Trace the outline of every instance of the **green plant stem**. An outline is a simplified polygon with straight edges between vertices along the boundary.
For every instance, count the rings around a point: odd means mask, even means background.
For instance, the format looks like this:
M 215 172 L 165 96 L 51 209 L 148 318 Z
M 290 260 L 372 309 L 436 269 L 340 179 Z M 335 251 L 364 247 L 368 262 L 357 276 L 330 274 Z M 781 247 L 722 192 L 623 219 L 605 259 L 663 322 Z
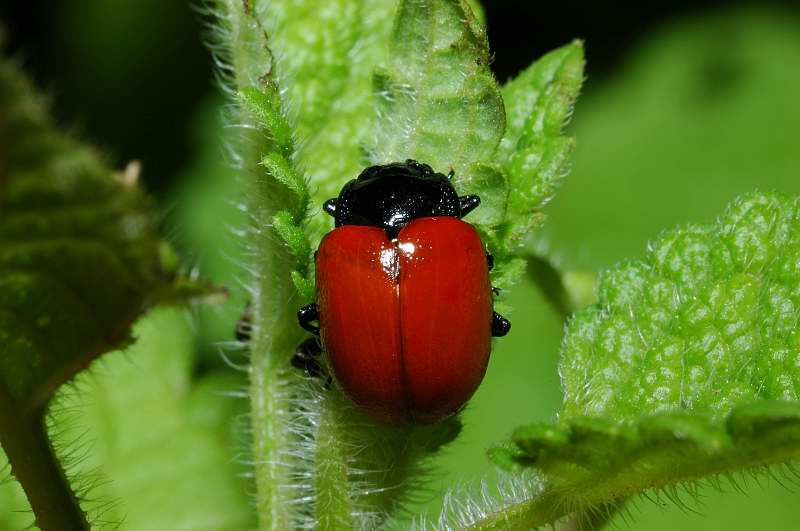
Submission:
M 271 225 L 276 205 L 286 201 L 284 191 L 280 185 L 268 179 L 259 178 L 257 165 L 256 170 L 248 176 L 251 193 L 249 209 L 257 223 L 252 239 L 256 288 L 253 304 L 253 338 L 251 344 L 251 403 L 256 482 L 256 505 L 262 530 L 283 530 L 295 528 L 297 514 L 301 509 L 297 504 L 295 467 L 297 436 L 293 434 L 297 413 L 292 387 L 297 385 L 298 371 L 290 366 L 289 362 L 293 352 L 303 337 L 302 329 L 297 325 L 296 311 L 299 306 L 290 273 L 290 267 L 293 262 L 290 250 Z
M 336 393 L 336 397 L 328 396 L 322 403 L 319 425 L 316 434 L 316 454 L 315 458 L 316 470 L 315 486 L 316 494 L 316 523 L 319 529 L 340 530 L 349 530 L 358 527 L 353 520 L 353 501 L 350 494 L 347 471 L 348 467 L 347 458 L 352 449 L 348 449 L 346 442 L 346 434 L 341 433 L 341 427 L 345 425 L 342 419 L 342 398 L 336 390 L 330 390 L 329 393 Z
M 684 483 L 741 470 L 757 470 L 774 465 L 793 461 L 800 458 L 800 444 L 796 444 L 794 437 L 787 437 L 765 457 L 750 446 L 739 453 L 716 457 L 700 466 L 690 461 L 676 461 L 674 452 L 659 466 L 650 466 L 643 474 L 634 462 L 625 470 L 616 472 L 606 469 L 586 472 L 580 481 L 571 482 L 563 486 L 553 485 L 536 497 L 505 507 L 466 527 L 475 531 L 536 529 L 557 521 L 581 507 L 585 508 L 598 507 L 602 514 L 605 507 L 621 506 L 629 497 L 645 491 L 656 491 Z M 564 478 L 576 472 L 576 467 L 571 464 L 545 471 L 548 477 Z M 601 529 L 605 521 L 600 519 L 588 529 Z M 643 464 L 647 462 L 647 454 L 640 456 L 639 461 Z M 763 434 L 761 439 L 770 439 L 769 435 Z M 613 512 L 608 511 L 609 520 Z
M 539 528 L 557 521 L 570 513 L 569 506 L 562 494 L 553 491 L 549 491 L 536 498 L 526 502 L 522 502 L 490 515 L 465 529 L 476 531 L 522 531 Z M 593 531 L 601 529 L 610 519 L 611 511 L 606 519 L 603 512 L 599 513 L 597 519 L 587 513 L 582 513 L 574 520 L 568 523 L 564 531 Z M 596 492 L 591 492 L 587 503 L 591 503 Z M 577 527 L 584 524 L 589 527 Z M 613 501 L 609 504 L 616 505 Z
M 280 458 L 281 450 L 289 445 L 288 441 L 286 412 L 281 410 L 281 383 L 274 366 L 268 360 L 254 354 L 250 388 L 254 454 L 255 458 L 256 508 L 259 519 L 259 529 L 290 529 L 293 525 L 286 501 L 281 494 L 281 485 L 288 485 L 291 480 L 287 468 Z
M 244 105 L 241 119 L 251 127 L 241 140 L 242 174 L 252 231 L 248 241 L 252 255 L 251 260 L 253 299 L 253 332 L 250 347 L 250 379 L 251 421 L 256 494 L 255 504 L 260 530 L 286 530 L 296 528 L 299 508 L 295 494 L 298 477 L 294 472 L 296 436 L 292 432 L 295 407 L 291 398 L 293 378 L 289 360 L 302 335 L 294 314 L 298 306 L 290 274 L 294 260 L 274 225 L 274 215 L 295 203 L 291 190 L 266 171 L 261 162 L 270 154 L 288 156 L 292 150 L 290 133 L 280 114 L 272 79 L 273 67 L 272 57 L 256 3 L 249 0 L 221 0 L 226 29 L 225 43 L 234 72 L 234 84 L 240 95 L 240 104 L 250 101 L 251 105 Z
M 582 511 L 573 516 L 559 531 L 599 531 L 605 527 L 624 506 L 627 500 L 622 499 L 611 503 L 602 505 L 594 510 L 586 511 Z
M 0 390 L 0 442 L 7 456 L 14 475 L 23 488 L 35 516 L 35 524 L 43 531 L 80 531 L 90 529 L 84 515 L 48 440 L 44 422 L 44 409 L 19 414 L 13 400 L 5 393 Z

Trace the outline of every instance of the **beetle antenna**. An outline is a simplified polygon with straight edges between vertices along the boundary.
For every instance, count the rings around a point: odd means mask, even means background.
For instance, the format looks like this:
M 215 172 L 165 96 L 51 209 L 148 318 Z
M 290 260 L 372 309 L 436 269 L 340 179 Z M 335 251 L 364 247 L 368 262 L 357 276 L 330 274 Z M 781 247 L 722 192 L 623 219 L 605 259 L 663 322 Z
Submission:
M 476 195 L 466 195 L 468 196 L 459 197 L 460 213 L 460 217 L 463 217 L 476 208 L 480 205 L 480 197 Z
M 333 198 L 326 201 L 323 205 L 323 210 L 327 213 L 335 218 L 337 198 Z

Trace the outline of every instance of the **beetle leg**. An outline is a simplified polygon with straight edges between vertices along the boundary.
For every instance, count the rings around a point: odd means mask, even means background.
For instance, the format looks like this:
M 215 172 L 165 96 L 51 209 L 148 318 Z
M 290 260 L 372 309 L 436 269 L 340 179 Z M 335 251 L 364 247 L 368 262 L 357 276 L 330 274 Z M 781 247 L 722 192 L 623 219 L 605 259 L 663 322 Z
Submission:
M 460 217 L 464 217 L 473 210 L 480 205 L 480 197 L 476 195 L 469 195 L 465 196 L 459 197 Z
M 297 313 L 298 320 L 301 327 L 315 335 L 319 335 L 319 326 L 312 324 L 312 321 L 317 321 L 319 318 L 318 308 L 315 302 L 299 309 Z
M 298 358 L 305 359 L 320 356 L 322 351 L 318 338 L 308 338 L 300 343 L 296 349 L 292 359 Z M 291 364 L 295 365 L 294 360 Z M 298 367 L 303 369 L 304 367 Z
M 234 333 L 236 340 L 242 343 L 250 342 L 252 329 L 252 306 L 251 301 L 248 300 L 241 316 L 236 325 Z
M 454 169 L 451 168 L 448 173 L 447 176 L 448 180 L 452 180 L 455 175 L 455 173 Z
M 487 265 L 490 272 L 493 269 L 494 265 L 494 260 L 493 255 L 487 252 L 486 257 Z
M 324 202 L 323 206 L 323 210 L 331 216 L 335 217 L 337 198 L 332 198 Z
M 493 311 L 492 323 L 491 328 L 493 337 L 500 337 L 504 336 L 510 331 L 511 325 L 509 321 L 499 314 Z
M 290 361 L 293 367 L 304 371 L 309 377 L 316 378 L 321 378 L 325 377 L 324 389 L 330 389 L 332 381 L 332 377 L 328 375 L 320 363 L 317 358 L 321 355 L 322 351 L 317 338 L 308 338 L 299 345 L 296 350 Z

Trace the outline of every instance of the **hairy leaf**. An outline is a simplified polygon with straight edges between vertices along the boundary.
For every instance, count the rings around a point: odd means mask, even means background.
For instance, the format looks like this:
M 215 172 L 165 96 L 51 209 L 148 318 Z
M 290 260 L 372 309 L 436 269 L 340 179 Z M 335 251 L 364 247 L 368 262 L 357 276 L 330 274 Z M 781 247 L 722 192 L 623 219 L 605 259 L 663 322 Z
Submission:
M 713 227 L 689 227 L 665 234 L 649 250 L 647 260 L 630 262 L 602 275 L 599 282 L 599 305 L 578 314 L 568 327 L 560 370 L 565 393 L 564 417 L 613 415 L 617 419 L 636 418 L 648 413 L 679 409 L 706 410 L 713 415 L 725 415 L 733 405 L 757 399 L 796 400 L 800 375 L 796 363 L 798 344 L 797 327 L 800 317 L 800 217 L 796 202 L 779 196 L 756 194 L 734 202 L 719 222 Z
M 246 402 L 225 396 L 244 384 L 242 378 L 218 370 L 192 382 L 194 338 L 189 317 L 181 310 L 156 310 L 137 322 L 133 332 L 136 342 L 125 351 L 110 353 L 77 378 L 74 386 L 58 394 L 53 404 L 49 431 L 62 462 L 86 499 L 81 503 L 93 525 L 101 528 L 121 525 L 125 530 L 170 529 L 244 529 L 253 522 L 246 493 L 247 482 L 236 477 L 243 467 L 230 460 L 237 450 L 233 435 L 245 412 Z M 0 529 L 20 529 L 31 523 L 32 517 L 23 499 L 15 498 L 10 488 L 0 496 L 0 514 L 9 513 L 7 528 L 0 517 Z
M 234 461 L 237 450 L 233 435 L 244 421 L 246 401 L 227 396 L 245 385 L 243 377 L 219 370 L 193 380 L 193 338 L 190 321 L 183 311 L 170 309 L 153 312 L 137 323 L 134 332 L 137 342 L 125 352 L 117 352 L 103 358 L 102 363 L 78 379 L 77 386 L 82 392 L 74 396 L 66 392 L 54 406 L 56 430 L 67 432 L 58 438 L 68 455 L 78 446 L 92 442 L 92 452 L 69 469 L 80 477 L 96 478 L 93 497 L 115 502 L 112 506 L 101 504 L 94 509 L 108 522 L 124 522 L 124 529 L 244 529 L 254 524 L 247 494 L 249 483 L 236 475 L 245 469 Z
M 375 74 L 375 90 L 378 96 L 377 119 L 369 147 L 374 164 L 401 161 L 411 158 L 427 163 L 440 172 L 454 171 L 465 179 L 470 175 L 470 165 L 490 160 L 505 129 L 505 113 L 499 88 L 488 66 L 489 54 L 485 30 L 475 19 L 466 2 L 408 0 L 401 2 L 390 42 L 388 59 Z
M 31 89 L 11 65 L 0 65 L 0 203 L 0 331 L 5 347 L 0 358 L 0 382 L 11 398 L 28 410 L 43 406 L 56 387 L 70 378 L 94 357 L 126 340 L 130 324 L 146 305 L 155 301 L 166 286 L 167 276 L 159 267 L 159 243 L 147 200 L 124 174 L 113 174 L 91 150 L 80 146 L 54 131 L 38 101 L 30 97 Z
M 506 256 L 515 254 L 531 230 L 542 223 L 543 217 L 540 210 L 553 195 L 569 168 L 569 157 L 575 142 L 562 131 L 571 115 L 573 105 L 583 82 L 584 57 L 582 42 L 576 41 L 544 55 L 504 86 L 502 92 L 506 107 L 507 127 L 493 162 L 507 175 L 509 192 L 504 225 L 494 224 L 488 232 L 499 261 L 504 261 Z M 518 272 L 500 270 L 492 278 L 501 289 L 510 286 L 518 277 Z
M 567 169 L 567 159 L 574 141 L 563 135 L 562 130 L 571 114 L 573 105 L 582 84 L 584 63 L 582 42 L 576 41 L 547 54 L 534 63 L 503 87 L 503 97 L 506 104 L 508 125 L 495 160 L 504 167 L 509 174 L 511 186 L 518 189 L 509 207 L 519 212 L 525 212 L 534 206 L 539 207 L 551 197 Z
M 226 52 L 241 109 L 244 134 L 238 156 L 247 191 L 248 210 L 253 221 L 251 244 L 254 304 L 252 401 L 256 457 L 257 507 L 262 528 L 316 526 L 324 528 L 376 527 L 402 502 L 419 471 L 421 459 L 453 437 L 460 423 L 452 419 L 438 430 L 378 427 L 350 404 L 336 387 L 322 392 L 319 385 L 303 386 L 288 362 L 302 336 L 292 317 L 300 303 L 313 301 L 312 249 L 332 226 L 330 218 L 320 212 L 323 201 L 337 195 L 343 183 L 356 177 L 366 165 L 415 158 L 444 173 L 455 170 L 454 185 L 463 193 L 479 193 L 485 203 L 472 217 L 492 248 L 502 241 L 493 235 L 510 227 L 508 205 L 512 193 L 503 160 L 495 160 L 506 125 L 501 92 L 489 69 L 489 52 L 485 34 L 466 2 L 460 0 L 353 2 L 278 2 L 229 0 L 222 2 Z M 524 261 L 507 253 L 498 256 L 495 273 L 510 279 L 524 272 Z M 541 217 L 534 204 L 515 213 L 524 228 Z M 532 83 L 547 87 L 561 80 L 561 72 L 536 75 Z M 527 138 L 559 133 L 560 128 L 530 131 Z M 540 176 L 530 172 L 522 177 L 530 187 Z M 544 108 L 554 92 L 536 103 Z
M 302 140 L 296 155 L 297 163 L 310 179 L 313 198 L 312 212 L 318 213 L 322 202 L 336 195 L 343 184 L 356 176 L 368 163 L 362 143 L 371 136 L 372 94 L 372 76 L 375 66 L 384 61 L 388 51 L 387 42 L 397 2 L 393 0 L 335 0 L 304 2 L 253 2 L 268 35 L 268 42 L 276 57 L 273 80 L 285 93 L 289 117 L 296 137 Z M 326 216 L 318 215 L 310 220 L 312 241 L 316 241 L 332 226 Z
M 52 519 L 77 526 L 83 519 L 46 442 L 43 430 L 43 412 L 54 391 L 101 354 L 128 342 L 130 326 L 146 307 L 175 293 L 171 285 L 172 272 L 166 270 L 165 248 L 160 244 L 148 201 L 136 187 L 137 169 L 134 164 L 121 174 L 114 174 L 96 154 L 55 130 L 31 87 L 12 64 L 0 62 L 0 346 L 0 440 L 10 460 L 14 474 L 20 480 L 43 527 Z
M 565 397 L 558 425 L 537 425 L 519 428 L 513 435 L 514 447 L 494 450 L 492 454 L 497 464 L 533 466 L 543 473 L 548 485 L 542 495 L 514 508 L 516 521 L 527 527 L 542 525 L 572 510 L 589 510 L 649 489 L 663 488 L 709 476 L 789 462 L 800 456 L 800 402 L 796 399 L 800 376 L 797 361 L 800 314 L 800 201 L 777 195 L 753 194 L 735 201 L 715 226 L 688 226 L 665 234 L 649 248 L 646 260 L 629 262 L 601 275 L 598 304 L 578 312 L 567 328 L 560 368 Z M 483 528 L 492 528 L 492 518 L 485 519 Z

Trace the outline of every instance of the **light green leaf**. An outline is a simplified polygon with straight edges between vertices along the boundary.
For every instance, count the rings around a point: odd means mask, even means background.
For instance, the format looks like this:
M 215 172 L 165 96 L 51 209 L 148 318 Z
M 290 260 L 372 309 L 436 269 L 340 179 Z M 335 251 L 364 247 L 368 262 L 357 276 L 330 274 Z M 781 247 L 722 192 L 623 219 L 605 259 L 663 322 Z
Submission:
M 413 489 L 427 455 L 453 437 L 458 420 L 450 419 L 442 433 L 418 427 L 381 427 L 363 416 L 335 386 L 324 390 L 317 381 L 304 386 L 301 373 L 288 364 L 303 336 L 293 317 L 299 305 L 313 298 L 310 251 L 331 227 L 331 219 L 320 212 L 323 201 L 336 196 L 344 183 L 356 177 L 368 164 L 417 158 L 441 172 L 456 171 L 455 185 L 461 193 L 480 193 L 485 204 L 471 216 L 490 247 L 500 249 L 494 276 L 507 286 L 524 271 L 524 260 L 502 250 L 511 233 L 517 240 L 542 217 L 533 207 L 517 213 L 516 225 L 509 222 L 510 180 L 496 156 L 505 131 L 505 112 L 499 88 L 488 67 L 489 53 L 484 28 L 477 22 L 467 3 L 462 0 L 353 2 L 279 2 L 226 0 L 222 2 L 229 60 L 243 112 L 240 118 L 244 130 L 239 156 L 252 228 L 249 240 L 252 259 L 254 305 L 251 391 L 257 487 L 256 506 L 263 530 L 313 526 L 324 528 L 369 528 L 381 525 Z M 306 183 L 312 199 L 307 218 L 293 208 L 301 183 Z M 297 139 L 291 150 L 279 138 Z M 541 82 L 546 85 L 558 79 L 558 72 Z
M 179 310 L 160 310 L 150 314 L 136 325 L 134 332 L 137 342 L 126 351 L 111 354 L 78 379 L 79 395 L 64 393 L 54 407 L 54 423 L 58 432 L 67 431 L 59 437 L 65 454 L 74 453 L 75 448 L 91 442 L 93 450 L 69 469 L 71 474 L 91 479 L 96 485 L 91 496 L 105 502 L 89 508 L 101 519 L 108 522 L 124 522 L 125 530 L 176 529 L 208 530 L 245 529 L 254 524 L 247 491 L 250 486 L 240 475 L 246 468 L 234 460 L 238 445 L 233 433 L 241 431 L 247 404 L 245 400 L 225 396 L 239 390 L 245 383 L 242 377 L 221 371 L 193 380 L 194 340 L 188 315 Z
M 297 153 L 297 161 L 311 182 L 315 212 L 324 201 L 337 195 L 342 184 L 358 175 L 368 162 L 362 143 L 370 136 L 372 124 L 369 118 L 372 114 L 372 75 L 374 67 L 385 60 L 387 53 L 387 41 L 397 4 L 396 0 L 345 0 L 298 2 L 267 2 L 259 0 L 253 2 L 269 36 L 269 45 L 276 57 L 274 80 L 285 93 L 291 119 L 297 139 L 303 139 Z M 321 215 L 310 221 L 317 240 L 330 228 L 330 222 Z
M 239 100 L 241 105 L 258 123 L 261 128 L 270 135 L 274 145 L 275 153 L 265 155 L 264 166 L 271 172 L 276 166 L 280 174 L 287 176 L 278 180 L 300 195 L 302 195 L 301 179 L 288 175 L 295 172 L 283 158 L 293 155 L 294 144 L 291 127 L 284 115 L 280 96 L 276 87 L 272 84 L 267 82 L 269 78 L 259 80 L 258 88 L 254 86 L 246 86 L 239 94 Z
M 511 185 L 519 188 L 516 199 L 511 206 L 521 210 L 532 205 L 539 205 L 551 197 L 567 169 L 566 160 L 572 145 L 572 140 L 563 135 L 562 131 L 572 112 L 572 108 L 583 81 L 584 60 L 582 42 L 577 41 L 546 54 L 503 87 L 503 98 L 506 103 L 508 126 L 499 149 L 496 160 L 506 168 L 511 178 Z
M 494 161 L 502 167 L 508 178 L 511 192 L 508 204 L 510 223 L 503 235 L 503 246 L 506 252 L 511 252 L 522 243 L 523 239 L 542 220 L 530 217 L 532 213 L 538 211 L 553 195 L 569 168 L 569 157 L 574 141 L 561 132 L 572 113 L 572 108 L 583 81 L 584 60 L 582 42 L 576 41 L 543 56 L 503 87 L 503 97 L 506 107 L 508 125 Z
M 313 278 L 309 278 L 302 275 L 296 271 L 291 271 L 292 281 L 298 293 L 299 293 L 303 300 L 307 301 L 311 301 L 315 299 L 315 283 Z
M 311 249 L 305 233 L 302 228 L 294 223 L 293 217 L 289 212 L 281 210 L 273 218 L 273 225 L 276 231 L 289 248 L 292 254 L 302 263 L 307 263 L 311 254 Z
M 137 341 L 127 350 L 110 353 L 76 379 L 77 394 L 71 389 L 56 396 L 49 420 L 49 431 L 61 460 L 86 496 L 81 504 L 93 525 L 99 527 L 123 524 L 125 531 L 157 529 L 184 529 L 217 531 L 225 529 L 244 529 L 253 524 L 246 491 L 249 485 L 241 476 L 244 466 L 231 461 L 239 445 L 234 436 L 246 411 L 246 401 L 226 396 L 244 385 L 243 379 L 228 372 L 215 372 L 193 381 L 194 339 L 188 314 L 178 310 L 156 310 L 139 321 L 132 332 Z M 0 494 L 0 530 L 20 529 L 30 524 L 32 517 L 23 496 L 16 496 L 13 482 Z
M 265 155 L 262 163 L 271 176 L 294 192 L 300 205 L 294 209 L 297 213 L 295 217 L 295 222 L 301 222 L 305 216 L 305 209 L 308 203 L 308 193 L 305 181 L 301 175 L 294 169 L 289 161 L 283 157 L 274 153 Z
M 599 305 L 577 314 L 569 326 L 562 354 L 561 372 L 565 395 L 564 415 L 611 415 L 620 420 L 640 417 L 645 414 L 678 409 L 705 410 L 714 415 L 725 415 L 734 404 L 760 399 L 797 400 L 795 385 L 800 379 L 794 360 L 798 345 L 797 326 L 800 315 L 800 218 L 796 202 L 779 196 L 755 194 L 734 202 L 718 223 L 710 227 L 688 227 L 667 233 L 649 248 L 647 260 L 629 262 L 600 276 Z
M 375 88 L 378 98 L 377 116 L 373 138 L 368 144 L 372 163 L 403 161 L 410 158 L 424 162 L 443 174 L 452 169 L 457 175 L 469 178 L 468 170 L 473 163 L 490 161 L 505 128 L 505 113 L 499 88 L 488 66 L 489 54 L 485 30 L 475 19 L 466 2 L 409 0 L 401 2 L 391 39 L 388 60 L 375 74 Z
M 514 509 L 516 521 L 529 528 L 545 524 L 570 511 L 589 511 L 646 490 L 666 488 L 711 476 L 788 462 L 800 456 L 800 402 L 796 399 L 800 375 L 796 361 L 799 346 L 797 326 L 800 321 L 800 201 L 777 195 L 753 194 L 735 201 L 715 226 L 688 226 L 665 234 L 649 248 L 646 260 L 628 262 L 600 276 L 599 303 L 577 313 L 567 328 L 560 367 L 565 399 L 557 426 L 538 424 L 518 429 L 513 436 L 514 447 L 492 451 L 497 464 L 531 466 L 542 472 L 548 485 L 543 494 Z M 481 528 L 492 528 L 492 518 L 485 519 Z

